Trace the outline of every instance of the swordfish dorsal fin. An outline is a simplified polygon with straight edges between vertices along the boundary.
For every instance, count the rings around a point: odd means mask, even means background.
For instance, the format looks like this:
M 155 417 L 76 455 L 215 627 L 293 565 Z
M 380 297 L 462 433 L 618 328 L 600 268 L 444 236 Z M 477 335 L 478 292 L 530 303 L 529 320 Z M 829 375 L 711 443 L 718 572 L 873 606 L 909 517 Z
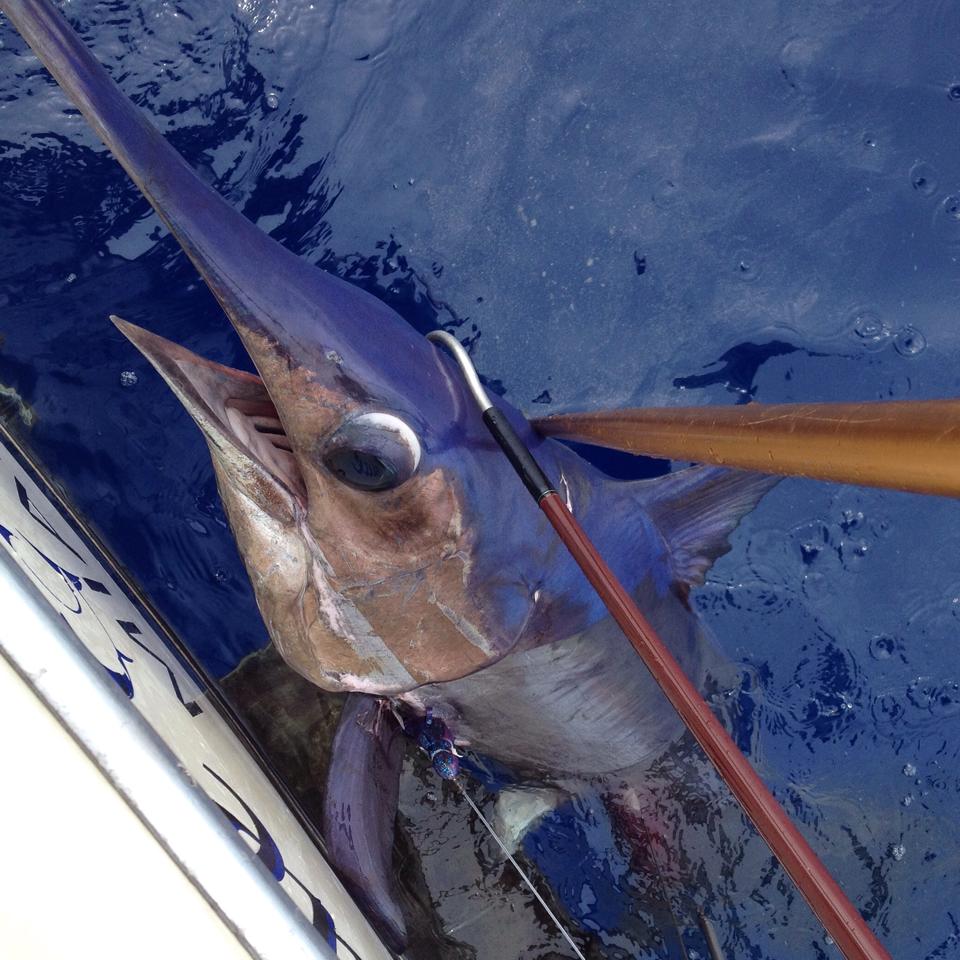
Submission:
M 718 467 L 701 465 L 688 468 L 651 480 L 638 481 L 644 508 L 663 536 L 671 555 L 671 562 L 675 579 L 679 582 L 691 586 L 701 585 L 714 561 L 730 550 L 729 537 L 740 521 L 781 478 L 773 476 Z

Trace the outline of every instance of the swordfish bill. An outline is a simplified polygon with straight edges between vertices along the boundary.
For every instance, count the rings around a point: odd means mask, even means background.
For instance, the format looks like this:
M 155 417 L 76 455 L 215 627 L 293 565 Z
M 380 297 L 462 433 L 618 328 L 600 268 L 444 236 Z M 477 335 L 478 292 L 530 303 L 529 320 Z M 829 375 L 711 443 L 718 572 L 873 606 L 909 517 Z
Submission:
M 441 378 L 426 375 L 436 367 L 433 348 L 411 330 L 401 318 L 374 297 L 305 261 L 276 242 L 198 177 L 137 106 L 120 89 L 52 3 L 42 0 L 1 0 L 0 7 L 170 229 L 220 303 L 270 390 L 302 391 L 303 385 L 287 364 L 291 350 L 301 368 L 308 368 L 314 384 L 336 390 L 346 378 L 355 383 L 368 382 L 373 376 L 402 409 L 409 369 L 424 370 L 420 391 L 437 390 L 437 402 L 449 402 L 449 388 Z M 310 414 L 287 405 L 284 425 L 294 444 L 297 440 L 299 417 Z M 395 384 L 384 383 L 395 370 Z M 401 342 L 404 357 L 394 355 Z

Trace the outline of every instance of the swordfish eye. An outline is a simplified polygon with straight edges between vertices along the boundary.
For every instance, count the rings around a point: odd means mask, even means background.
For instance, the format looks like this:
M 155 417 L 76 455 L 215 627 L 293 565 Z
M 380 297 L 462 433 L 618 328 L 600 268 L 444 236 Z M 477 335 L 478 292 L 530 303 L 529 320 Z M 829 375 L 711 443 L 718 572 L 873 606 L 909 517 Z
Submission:
M 367 413 L 348 420 L 341 425 L 324 446 L 322 457 L 325 466 L 337 479 L 353 488 L 369 492 L 385 491 L 399 486 L 415 473 L 421 458 L 421 445 L 417 436 L 407 423 L 394 415 L 382 413 Z

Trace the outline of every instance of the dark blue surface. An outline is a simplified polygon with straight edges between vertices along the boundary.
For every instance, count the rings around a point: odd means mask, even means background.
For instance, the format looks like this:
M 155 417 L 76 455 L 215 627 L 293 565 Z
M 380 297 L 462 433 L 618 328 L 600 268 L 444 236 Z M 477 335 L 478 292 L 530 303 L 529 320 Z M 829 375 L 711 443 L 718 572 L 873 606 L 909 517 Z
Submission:
M 625 405 L 934 397 L 960 394 L 960 102 L 959 11 L 950 3 L 722 3 L 703 8 L 617 2 L 599 14 L 581 4 L 205 3 L 190 8 L 152 0 L 136 6 L 74 2 L 66 9 L 97 55 L 193 165 L 253 219 L 296 252 L 378 293 L 420 330 L 455 324 L 491 384 L 530 412 Z M 898 957 L 960 957 L 956 755 L 960 736 L 960 526 L 953 502 L 788 480 L 751 516 L 695 601 L 746 680 L 733 705 L 739 738 Z M 204 443 L 168 390 L 105 318 L 114 312 L 224 363 L 249 366 L 235 336 L 149 208 L 7 25 L 0 32 L 0 398 L 2 410 L 214 674 L 222 674 L 267 640 L 219 505 Z M 726 837 L 686 834 L 717 883 L 716 919 L 735 957 L 837 956 L 741 825 Z M 623 865 L 601 852 L 603 827 L 578 840 L 563 817 L 553 818 L 531 840 L 569 908 L 611 943 L 622 909 L 602 893 Z

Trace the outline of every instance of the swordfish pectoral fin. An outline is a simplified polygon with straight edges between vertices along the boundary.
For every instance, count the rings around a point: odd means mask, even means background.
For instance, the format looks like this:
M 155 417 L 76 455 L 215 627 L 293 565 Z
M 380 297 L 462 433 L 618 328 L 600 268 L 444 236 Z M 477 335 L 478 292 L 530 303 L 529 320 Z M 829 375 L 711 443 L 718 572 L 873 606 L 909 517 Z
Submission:
M 403 752 L 403 735 L 391 717 L 379 715 L 380 700 L 364 694 L 351 694 L 346 701 L 334 742 L 325 798 L 323 831 L 332 865 L 392 949 L 402 953 L 406 940 L 406 928 L 393 879 L 392 856 Z
M 710 466 L 694 466 L 655 479 L 636 482 L 642 505 L 662 534 L 670 552 L 674 578 L 680 583 L 689 586 L 701 585 L 714 561 L 730 550 L 729 537 L 742 519 L 781 478 L 769 475 Z
M 494 817 L 494 830 L 511 853 L 516 853 L 526 835 L 537 827 L 545 816 L 551 813 L 568 798 L 568 794 L 560 790 L 547 787 L 540 788 L 519 787 L 502 789 L 497 796 Z

